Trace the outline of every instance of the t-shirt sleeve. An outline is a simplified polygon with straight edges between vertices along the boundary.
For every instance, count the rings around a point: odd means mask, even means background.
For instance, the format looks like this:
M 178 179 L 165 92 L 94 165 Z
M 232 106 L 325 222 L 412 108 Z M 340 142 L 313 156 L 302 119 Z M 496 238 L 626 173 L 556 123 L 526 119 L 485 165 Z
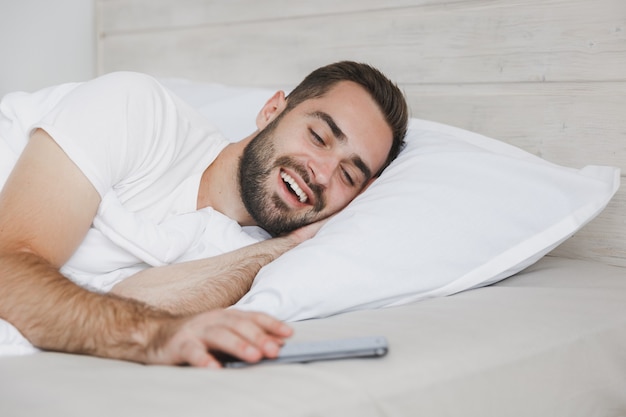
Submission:
M 170 158 L 176 153 L 177 117 L 177 108 L 169 94 L 155 79 L 143 74 L 127 72 L 117 72 L 100 77 L 77 86 L 61 100 L 38 122 L 31 128 L 42 128 L 50 135 L 91 182 L 101 196 L 118 185 L 144 180 L 146 176 L 155 175 L 152 170 L 165 158 Z

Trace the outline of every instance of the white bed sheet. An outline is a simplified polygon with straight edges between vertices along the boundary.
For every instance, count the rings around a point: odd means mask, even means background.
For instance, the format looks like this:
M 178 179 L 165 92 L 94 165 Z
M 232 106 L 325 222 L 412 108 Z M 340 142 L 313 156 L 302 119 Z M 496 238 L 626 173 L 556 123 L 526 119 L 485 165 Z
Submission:
M 65 354 L 42 352 L 27 356 L 0 359 L 0 416 L 75 416 L 150 415 L 155 417 L 176 414 L 190 416 L 359 416 L 551 416 L 576 417 L 626 415 L 626 274 L 624 269 L 591 262 L 547 257 L 525 271 L 498 284 L 447 297 L 428 300 L 396 308 L 353 312 L 325 319 L 294 323 L 297 339 L 305 340 L 373 334 L 384 334 L 390 342 L 390 353 L 382 359 L 345 360 L 299 365 L 274 365 L 235 370 L 213 371 L 199 369 L 151 366 Z

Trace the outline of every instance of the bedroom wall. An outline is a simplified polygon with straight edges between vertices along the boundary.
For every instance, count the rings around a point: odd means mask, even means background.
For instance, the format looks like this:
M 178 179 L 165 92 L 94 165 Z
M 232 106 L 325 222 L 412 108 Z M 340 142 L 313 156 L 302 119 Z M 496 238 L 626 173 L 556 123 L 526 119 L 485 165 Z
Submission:
M 0 0 L 0 97 L 8 92 L 19 90 L 32 91 L 49 85 L 72 81 L 79 81 L 91 78 L 95 75 L 95 9 L 93 0 Z

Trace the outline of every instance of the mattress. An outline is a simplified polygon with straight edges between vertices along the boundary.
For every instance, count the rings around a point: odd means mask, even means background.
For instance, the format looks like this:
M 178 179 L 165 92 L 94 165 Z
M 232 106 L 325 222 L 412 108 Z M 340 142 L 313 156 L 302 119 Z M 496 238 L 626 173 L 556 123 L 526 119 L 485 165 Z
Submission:
M 252 416 L 457 416 L 601 416 L 626 415 L 626 270 L 603 264 L 548 256 L 524 271 L 497 284 L 442 298 L 434 298 L 395 308 L 357 311 L 323 319 L 295 322 L 295 340 L 318 340 L 352 336 L 383 335 L 389 340 L 389 352 L 384 358 L 339 360 L 301 364 L 265 365 L 215 371 L 182 367 L 147 366 L 127 362 L 46 351 L 19 357 L 0 357 L 0 416 L 114 416 L 119 415 Z

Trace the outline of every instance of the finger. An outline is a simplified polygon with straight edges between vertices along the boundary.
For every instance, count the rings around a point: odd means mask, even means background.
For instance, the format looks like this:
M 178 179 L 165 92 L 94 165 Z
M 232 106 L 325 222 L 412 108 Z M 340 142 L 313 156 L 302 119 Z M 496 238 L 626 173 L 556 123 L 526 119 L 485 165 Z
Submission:
M 249 311 L 227 310 L 233 312 L 236 316 L 247 319 L 252 321 L 264 331 L 269 334 L 275 336 L 282 338 L 289 337 L 293 334 L 293 329 L 287 324 L 271 316 L 264 313 L 253 311 Z
M 266 330 L 279 336 L 288 337 L 292 332 L 291 327 L 279 320 L 265 313 L 252 311 L 252 312 L 232 308 L 230 309 L 215 309 L 200 314 L 204 323 L 219 324 L 230 318 L 246 318 L 255 322 Z
M 252 335 L 256 334 L 260 331 L 267 336 L 277 341 L 282 345 L 282 339 L 292 336 L 293 330 L 290 326 L 266 314 L 258 312 L 249 312 L 231 309 L 227 310 L 214 310 L 203 314 L 204 323 L 210 323 L 214 325 L 224 325 L 236 329 L 242 329 L 242 335 L 246 335 L 253 343 L 256 339 Z M 250 327 L 251 324 L 256 327 Z
M 221 364 L 208 352 L 207 348 L 200 338 L 189 338 L 182 341 L 178 347 L 174 345 L 173 349 L 178 351 L 178 355 L 180 359 L 176 361 L 179 364 L 187 364 L 191 366 L 198 367 L 220 368 Z
M 236 357 L 247 362 L 257 362 L 263 358 L 263 352 L 235 331 L 227 326 L 213 326 L 208 328 L 204 335 L 204 342 L 207 348 L 216 351 L 223 352 Z
M 290 326 L 285 323 L 270 316 L 264 313 L 256 312 L 249 312 L 245 314 L 248 314 L 252 320 L 265 330 L 269 334 L 283 338 L 289 337 L 293 335 L 293 330 Z
M 284 338 L 292 335 L 293 331 L 289 326 L 263 313 L 238 312 L 232 311 L 227 321 L 222 322 L 262 352 L 264 356 L 271 357 L 276 357 L 280 349 L 284 343 Z
M 244 349 L 251 347 L 258 351 L 260 356 L 273 357 L 277 356 L 282 344 L 281 338 L 268 333 L 261 325 L 254 320 L 254 316 L 250 315 L 232 314 L 225 315 L 221 325 L 226 331 L 231 333 L 235 336 L 240 339 L 239 342 Z M 254 356 L 251 360 L 258 360 Z
M 186 364 L 197 367 L 221 368 L 221 364 L 214 356 L 209 353 L 207 344 L 202 336 L 198 333 L 200 329 L 195 321 L 198 317 L 193 317 L 171 322 L 163 328 L 160 336 L 149 351 L 150 357 L 148 363 L 176 365 L 181 365 Z
M 262 348 L 265 355 L 272 358 L 278 356 L 280 349 L 285 343 L 285 339 L 291 337 L 294 332 L 293 328 L 288 325 L 269 316 L 257 313 L 255 317 L 256 322 L 266 331 L 266 336 L 269 341 L 261 342 L 265 344 Z
M 174 363 L 187 363 L 193 366 L 212 367 L 222 367 L 209 350 L 224 352 L 248 362 L 256 362 L 265 357 L 276 357 L 281 347 L 284 343 L 284 338 L 290 336 L 293 332 L 291 327 L 263 313 L 252 313 L 233 310 L 215 310 L 189 319 L 177 330 L 167 345 L 166 349 L 173 357 Z

